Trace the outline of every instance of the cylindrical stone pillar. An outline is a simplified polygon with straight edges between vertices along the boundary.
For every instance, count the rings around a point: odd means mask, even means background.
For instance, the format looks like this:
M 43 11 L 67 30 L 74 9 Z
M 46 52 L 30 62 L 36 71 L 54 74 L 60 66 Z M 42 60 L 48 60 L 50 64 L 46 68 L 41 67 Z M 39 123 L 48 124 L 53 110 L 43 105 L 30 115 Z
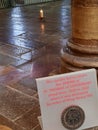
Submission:
M 63 72 L 67 72 L 80 70 L 90 68 L 98 68 L 98 15 L 98 0 L 72 0 L 71 4 L 71 8 L 72 26 L 72 37 L 67 43 L 66 47 L 63 48 L 61 52 L 62 66 L 61 71 Z
M 72 48 L 77 50 L 81 52 L 94 53 L 94 54 L 97 53 L 98 55 L 98 48 L 96 48 L 96 46 L 98 47 L 98 16 L 97 18 L 98 12 L 98 0 L 72 0 L 72 40 L 74 43 L 72 47 Z M 83 46 L 83 50 L 82 48 Z M 75 45 L 77 46 L 74 46 Z

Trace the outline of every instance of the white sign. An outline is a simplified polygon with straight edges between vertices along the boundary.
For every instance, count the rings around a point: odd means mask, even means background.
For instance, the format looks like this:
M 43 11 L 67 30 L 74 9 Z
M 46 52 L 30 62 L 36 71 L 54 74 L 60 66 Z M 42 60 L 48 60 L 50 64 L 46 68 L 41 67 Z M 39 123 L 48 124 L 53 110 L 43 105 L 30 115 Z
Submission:
M 96 70 L 94 69 L 90 69 L 86 70 L 58 75 L 54 76 L 47 77 L 36 79 L 39 97 L 41 112 L 42 121 L 43 125 L 43 130 L 62 130 L 75 129 L 80 130 L 92 127 L 98 126 L 98 92 L 96 74 Z M 76 108 L 80 107 L 79 108 L 79 109 Z M 74 111 L 74 113 L 71 112 Z

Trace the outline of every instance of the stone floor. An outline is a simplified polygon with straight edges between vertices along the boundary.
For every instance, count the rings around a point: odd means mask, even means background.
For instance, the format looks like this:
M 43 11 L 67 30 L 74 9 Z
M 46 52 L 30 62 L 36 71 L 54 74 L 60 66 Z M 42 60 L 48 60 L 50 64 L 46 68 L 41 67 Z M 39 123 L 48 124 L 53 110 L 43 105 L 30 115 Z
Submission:
M 60 66 L 60 52 L 62 47 L 65 46 L 67 40 L 71 35 L 71 29 L 70 6 L 70 0 L 61 0 L 59 1 L 55 1 L 36 5 L 32 5 L 21 7 L 12 8 L 4 9 L 0 9 L 0 18 L 1 16 L 0 23 L 0 130 L 2 130 L 2 125 L 5 125 L 7 127 L 3 130 L 41 130 L 37 117 L 40 116 L 40 110 L 36 84 L 36 78 L 48 76 L 56 74 L 59 74 Z M 44 10 L 44 19 L 42 22 L 39 18 L 39 12 L 41 8 Z M 9 127 L 9 129 L 6 128 Z

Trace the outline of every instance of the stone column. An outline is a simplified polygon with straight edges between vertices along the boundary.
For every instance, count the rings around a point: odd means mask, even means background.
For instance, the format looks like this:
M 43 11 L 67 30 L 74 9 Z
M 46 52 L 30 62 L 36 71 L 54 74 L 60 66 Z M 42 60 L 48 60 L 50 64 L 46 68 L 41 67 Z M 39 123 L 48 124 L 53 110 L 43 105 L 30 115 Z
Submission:
M 61 60 L 62 64 L 61 71 L 63 73 L 67 72 L 76 71 L 89 68 L 94 68 L 98 69 L 98 0 L 72 0 L 71 5 L 71 9 L 72 27 L 72 37 L 67 43 L 66 47 L 63 48 L 61 52 Z

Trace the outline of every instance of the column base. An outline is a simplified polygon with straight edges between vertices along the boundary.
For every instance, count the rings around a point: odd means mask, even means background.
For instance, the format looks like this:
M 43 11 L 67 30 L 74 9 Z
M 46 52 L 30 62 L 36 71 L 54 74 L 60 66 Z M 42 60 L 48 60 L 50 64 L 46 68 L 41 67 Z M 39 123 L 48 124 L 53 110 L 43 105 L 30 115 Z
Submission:
M 73 50 L 81 53 L 87 53 L 87 54 L 98 54 L 98 40 L 82 40 L 82 39 L 78 41 L 78 40 L 75 40 L 75 41 L 74 40 L 70 40 L 68 42 L 67 45 L 69 48 Z M 75 42 L 75 41 L 77 41 Z M 78 43 L 79 42 L 79 43 Z
M 74 51 L 76 50 L 72 48 L 70 48 L 72 44 L 70 44 L 68 43 L 61 51 L 61 73 L 65 73 L 69 72 L 78 71 L 85 69 L 95 68 L 98 69 L 98 54 L 93 54 L 87 53 L 87 50 L 86 53 L 82 53 L 84 52 L 82 50 L 86 50 L 84 48 L 80 51 L 82 52 L 78 51 Z M 90 49 L 89 47 L 89 51 L 90 53 Z M 98 49 L 97 47 L 96 50 Z M 86 49 L 88 49 L 87 47 Z

